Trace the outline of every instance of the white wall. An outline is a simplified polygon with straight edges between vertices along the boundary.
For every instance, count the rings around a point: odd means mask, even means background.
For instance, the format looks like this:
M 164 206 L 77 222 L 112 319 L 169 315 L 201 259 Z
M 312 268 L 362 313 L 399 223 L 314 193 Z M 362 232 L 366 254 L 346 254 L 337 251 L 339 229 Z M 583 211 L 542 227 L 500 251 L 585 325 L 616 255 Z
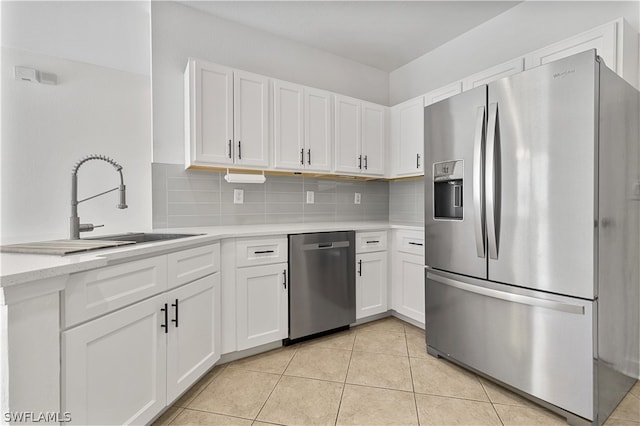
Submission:
M 264 75 L 328 90 L 386 105 L 388 101 L 388 73 L 347 59 L 257 30 L 208 15 L 179 4 L 166 2 L 152 2 L 153 117 L 154 162 L 184 164 L 183 73 L 189 56 Z
M 608 1 L 565 1 L 557 2 L 535 1 L 526 1 L 508 10 L 502 14 L 390 73 L 390 105 L 396 104 L 493 66 L 507 61 L 553 43 L 567 38 L 620 17 L 624 18 L 638 31 L 640 24 L 639 1 L 618 2 Z
M 117 194 L 112 193 L 79 205 L 79 214 L 83 222 L 106 225 L 92 235 L 151 229 L 151 116 L 149 3 L 136 2 L 76 2 L 60 3 L 2 2 L 2 44 L 1 86 L 2 91 L 0 165 L 0 242 L 7 243 L 68 237 L 70 208 L 70 175 L 74 163 L 85 155 L 95 153 L 108 155 L 123 165 L 129 208 L 125 210 L 116 210 Z M 99 161 L 90 161 L 79 170 L 79 199 L 117 186 L 119 176 L 110 165 Z M 13 78 L 14 65 L 31 67 L 58 75 L 58 85 L 47 85 L 18 81 Z

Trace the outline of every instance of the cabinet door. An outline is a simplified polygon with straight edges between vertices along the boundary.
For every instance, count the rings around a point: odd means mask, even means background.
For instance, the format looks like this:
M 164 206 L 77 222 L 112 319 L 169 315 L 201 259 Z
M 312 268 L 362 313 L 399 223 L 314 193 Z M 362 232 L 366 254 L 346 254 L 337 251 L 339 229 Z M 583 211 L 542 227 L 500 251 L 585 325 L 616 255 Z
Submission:
M 463 80 L 463 90 L 469 90 L 502 78 L 522 72 L 524 69 L 524 58 L 520 58 L 500 64 L 470 76 Z
M 223 164 L 233 164 L 233 156 L 231 144 L 233 137 L 233 73 L 231 69 L 217 65 L 194 60 L 190 60 L 185 77 L 185 93 L 186 135 L 189 141 L 186 160 L 187 166 L 212 163 Z
M 360 174 L 362 166 L 362 155 L 360 147 L 361 143 L 361 103 L 359 100 L 343 96 L 335 95 L 335 136 L 334 140 L 335 144 L 335 171 L 353 174 Z
M 357 256 L 356 275 L 356 318 L 358 319 L 387 311 L 387 251 L 362 254 Z
M 332 170 L 331 153 L 332 142 L 331 109 L 331 93 L 316 89 L 304 88 L 304 102 L 305 156 L 305 169 L 312 171 L 323 171 L 328 172 Z
M 296 170 L 304 168 L 305 163 L 304 150 L 303 131 L 304 127 L 303 116 L 303 87 L 298 85 L 280 81 L 274 81 L 274 167 L 284 169 L 292 169 Z
M 393 267 L 392 292 L 393 308 L 398 312 L 423 324 L 425 321 L 424 260 L 424 256 L 396 252 Z
M 384 106 L 368 103 L 362 103 L 361 112 L 362 110 L 362 156 L 363 154 L 362 173 L 370 175 L 383 175 L 385 171 L 384 169 L 385 159 L 385 123 L 386 109 Z
M 166 336 L 160 325 L 165 323 L 165 315 L 160 309 L 164 307 L 165 295 L 159 295 L 71 329 L 62 333 L 63 356 L 63 410 L 72 413 L 72 424 L 85 425 L 146 424 L 166 406 Z
M 237 349 L 242 350 L 283 339 L 288 336 L 288 303 L 287 278 L 288 272 L 286 263 L 240 268 L 236 272 L 237 285 L 236 289 L 237 293 Z
M 617 22 L 613 22 L 598 27 L 588 31 L 538 50 L 528 55 L 526 59 L 526 68 L 529 69 L 541 65 L 578 53 L 591 49 L 596 49 L 598 54 L 604 59 L 606 65 L 614 71 L 618 71 L 617 68 Z
M 458 81 L 451 84 L 447 85 L 429 92 L 424 95 L 424 105 L 425 107 L 441 100 L 443 100 L 462 92 L 462 81 Z
M 395 173 L 399 175 L 418 174 L 422 173 L 423 169 L 424 119 L 424 101 L 422 96 L 395 106 L 391 108 L 391 122 L 392 144 L 394 156 L 395 169 Z
M 170 403 L 189 387 L 210 368 L 220 357 L 220 279 L 219 274 L 215 273 L 167 293 L 167 300 L 169 311 L 169 328 L 167 350 L 167 402 Z
M 239 71 L 234 71 L 234 138 L 235 165 L 269 167 L 268 154 L 268 97 L 269 93 L 268 86 L 268 78 L 255 74 Z

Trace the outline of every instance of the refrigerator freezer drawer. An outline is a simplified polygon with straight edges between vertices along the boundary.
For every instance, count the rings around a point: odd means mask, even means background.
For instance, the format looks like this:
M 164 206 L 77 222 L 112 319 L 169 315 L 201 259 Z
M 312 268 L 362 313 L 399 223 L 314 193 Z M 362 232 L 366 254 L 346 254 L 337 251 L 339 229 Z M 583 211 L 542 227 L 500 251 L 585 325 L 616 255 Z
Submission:
M 426 326 L 427 346 L 459 362 L 524 392 L 586 419 L 594 420 L 594 369 L 593 326 L 594 302 L 526 290 L 451 274 L 428 271 L 426 279 Z

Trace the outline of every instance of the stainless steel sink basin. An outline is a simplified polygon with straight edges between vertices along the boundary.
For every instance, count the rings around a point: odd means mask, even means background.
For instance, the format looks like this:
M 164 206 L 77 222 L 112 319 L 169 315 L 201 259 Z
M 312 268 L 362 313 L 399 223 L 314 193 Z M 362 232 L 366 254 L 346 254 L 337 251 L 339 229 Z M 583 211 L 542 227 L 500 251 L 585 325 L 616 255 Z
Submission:
M 126 233 L 121 234 L 74 240 L 59 240 L 25 243 L 8 245 L 0 247 L 0 251 L 5 252 L 32 254 L 64 255 L 120 246 L 127 245 L 165 241 L 195 236 L 203 234 L 179 234 L 157 233 Z
M 122 241 L 136 243 L 143 243 L 163 241 L 197 236 L 203 234 L 182 234 L 160 233 L 123 233 L 125 234 L 120 234 L 84 239 L 87 240 L 114 241 Z

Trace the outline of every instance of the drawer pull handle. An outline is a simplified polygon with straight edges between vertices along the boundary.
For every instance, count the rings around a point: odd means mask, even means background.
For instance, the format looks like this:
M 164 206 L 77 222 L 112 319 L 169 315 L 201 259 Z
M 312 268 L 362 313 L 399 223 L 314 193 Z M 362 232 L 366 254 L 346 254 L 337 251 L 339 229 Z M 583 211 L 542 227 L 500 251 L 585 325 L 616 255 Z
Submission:
M 254 252 L 256 254 L 265 254 L 274 253 L 274 250 L 259 250 Z
M 283 285 L 285 290 L 287 289 L 287 269 L 283 270 Z
M 228 158 L 231 159 L 232 157 L 232 143 L 231 139 L 229 139 L 228 144 Z
M 407 244 L 418 246 L 423 246 L 423 243 L 411 242 L 410 242 Z
M 301 158 L 300 156 L 300 164 L 304 166 L 304 148 L 302 148 L 300 154 Z
M 177 299 L 175 299 L 175 303 L 172 303 L 171 306 L 175 308 L 174 313 L 175 311 L 175 318 L 171 320 L 175 325 L 176 329 L 179 326 L 178 321 L 178 308 L 179 300 Z
M 368 244 L 372 244 L 374 243 L 376 244 L 381 242 L 378 240 L 369 240 L 365 242 Z
M 161 308 L 161 312 L 164 312 L 164 324 L 161 324 L 161 328 L 164 328 L 164 331 L 166 335 L 168 332 L 168 306 L 166 302 L 164 305 L 164 308 Z
M 359 266 L 359 268 L 358 272 L 359 276 L 362 276 L 362 262 L 361 258 L 358 262 Z
M 311 153 L 309 148 L 307 152 L 308 156 L 308 165 L 311 165 Z

